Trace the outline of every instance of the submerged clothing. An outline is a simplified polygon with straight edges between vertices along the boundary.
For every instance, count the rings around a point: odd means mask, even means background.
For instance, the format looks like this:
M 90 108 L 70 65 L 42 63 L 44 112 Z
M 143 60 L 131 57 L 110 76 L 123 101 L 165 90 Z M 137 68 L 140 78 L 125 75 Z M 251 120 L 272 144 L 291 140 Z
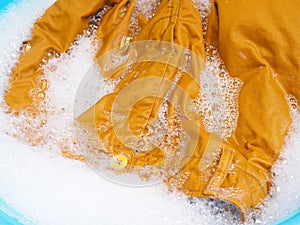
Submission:
M 239 209 L 244 217 L 248 214 L 250 209 L 258 204 L 268 195 L 272 179 L 272 165 L 278 159 L 284 143 L 283 140 L 291 124 L 291 116 L 287 98 L 287 94 L 300 99 L 300 79 L 298 74 L 300 65 L 300 36 L 298 12 L 300 8 L 300 1 L 252 1 L 250 5 L 246 0 L 215 0 L 212 4 L 211 12 L 209 16 L 205 38 L 203 34 L 201 17 L 190 0 L 162 0 L 153 17 L 148 19 L 137 13 L 140 30 L 135 37 L 135 41 L 157 40 L 172 43 L 190 50 L 196 56 L 205 62 L 212 53 L 204 50 L 211 46 L 215 46 L 231 77 L 237 78 L 243 82 L 237 101 L 238 105 L 238 116 L 235 130 L 226 138 L 205 129 L 203 114 L 198 114 L 194 119 L 194 123 L 188 124 L 189 144 L 193 141 L 193 148 L 188 147 L 184 148 L 180 143 L 187 139 L 184 135 L 170 135 L 163 133 L 161 139 L 169 141 L 168 145 L 157 145 L 142 152 L 130 145 L 132 134 L 122 133 L 122 128 L 128 126 L 135 137 L 147 136 L 152 123 L 158 120 L 164 101 L 163 96 L 170 94 L 169 98 L 175 105 L 167 103 L 168 107 L 163 113 L 167 119 L 167 129 L 183 128 L 184 124 L 175 119 L 181 116 L 177 106 L 187 104 L 188 99 L 196 99 L 201 91 L 201 87 L 197 79 L 192 79 L 185 70 L 172 65 L 155 61 L 139 62 L 135 64 L 116 86 L 113 92 L 99 100 L 92 109 L 82 114 L 79 118 L 83 122 L 95 124 L 96 128 L 106 124 L 105 129 L 97 129 L 99 139 L 105 144 L 109 154 L 126 157 L 126 170 L 130 171 L 130 167 L 146 167 L 150 165 L 165 164 L 167 153 L 173 154 L 181 149 L 189 151 L 188 158 L 181 160 L 183 164 L 175 174 L 170 175 L 166 181 L 170 187 L 175 187 L 189 196 L 219 199 L 231 202 Z M 65 52 L 78 34 L 88 25 L 88 18 L 107 5 L 111 6 L 101 20 L 96 35 L 102 45 L 97 55 L 98 59 L 115 46 L 125 36 L 132 36 L 130 20 L 134 10 L 134 1 L 118 0 L 112 1 L 96 0 L 57 0 L 34 25 L 29 50 L 21 55 L 17 64 L 11 74 L 10 85 L 4 98 L 11 111 L 20 111 L 35 104 L 36 99 L 31 95 L 31 89 L 35 88 L 44 91 L 36 79 L 43 72 L 39 67 L 40 62 L 48 51 Z M 125 89 L 128 99 L 123 98 L 121 103 L 125 109 L 127 104 L 132 104 L 127 120 L 116 120 L 112 114 L 116 99 L 121 95 Z M 139 99 L 135 102 L 129 102 L 139 91 L 134 88 L 127 91 L 134 82 L 139 82 L 140 88 L 148 90 L 151 95 Z M 123 70 L 115 73 L 112 77 L 119 78 Z M 124 113 L 121 105 L 117 110 L 120 114 Z M 174 82 L 176 83 L 175 89 L 169 92 Z M 114 127 L 119 127 L 120 134 Z M 168 165 L 174 163 L 172 158 Z M 136 145 L 137 149 L 144 147 Z

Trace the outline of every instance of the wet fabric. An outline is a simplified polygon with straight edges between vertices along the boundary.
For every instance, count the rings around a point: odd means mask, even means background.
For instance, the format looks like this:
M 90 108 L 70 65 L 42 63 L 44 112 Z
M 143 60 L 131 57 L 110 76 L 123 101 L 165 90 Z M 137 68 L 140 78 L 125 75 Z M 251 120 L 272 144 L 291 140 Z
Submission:
M 206 131 L 201 114 L 194 117 L 194 123 L 189 125 L 188 131 L 190 140 L 195 148 L 186 147 L 189 157 L 181 161 L 180 170 L 169 176 L 166 182 L 171 189 L 176 188 L 189 196 L 218 199 L 231 202 L 240 210 L 244 218 L 249 213 L 250 209 L 258 204 L 268 195 L 272 182 L 272 166 L 279 157 L 284 143 L 284 138 L 291 124 L 291 115 L 286 95 L 291 95 L 299 99 L 300 81 L 299 75 L 300 57 L 300 31 L 298 27 L 299 21 L 297 14 L 300 9 L 300 1 L 252 1 L 238 0 L 214 1 L 208 20 L 206 35 L 203 35 L 201 17 L 190 0 L 162 0 L 153 18 L 148 19 L 138 14 L 141 31 L 135 36 L 135 41 L 157 40 L 175 44 L 190 50 L 193 54 L 205 62 L 211 54 L 210 46 L 217 50 L 231 77 L 239 78 L 243 83 L 238 99 L 238 110 L 239 114 L 235 131 L 227 138 L 221 138 L 218 134 Z M 130 145 L 132 136 L 123 131 L 128 124 L 134 136 L 143 138 L 149 134 L 149 126 L 158 119 L 162 105 L 166 104 L 169 108 L 165 112 L 169 128 L 181 128 L 185 126 L 175 119 L 179 115 L 176 106 L 188 104 L 188 99 L 196 99 L 201 89 L 198 80 L 192 78 L 186 71 L 168 64 L 155 61 L 153 62 L 138 62 L 118 84 L 113 92 L 99 100 L 94 106 L 79 117 L 80 121 L 98 127 L 106 123 L 105 129 L 98 129 L 98 136 L 105 144 L 110 154 L 120 156 L 126 163 L 123 169 L 129 172 L 132 167 L 145 167 L 151 165 L 171 165 L 176 158 L 167 163 L 166 155 L 180 150 L 184 135 L 179 136 L 163 134 L 162 139 L 172 140 L 169 146 L 157 146 L 139 152 L 139 143 Z M 32 95 L 31 90 L 38 87 L 40 91 L 45 91 L 36 78 L 43 73 L 39 65 L 47 51 L 65 52 L 79 33 L 88 25 L 88 18 L 107 5 L 111 7 L 102 18 L 96 34 L 102 45 L 97 55 L 98 59 L 122 41 L 124 36 L 132 36 L 130 29 L 130 19 L 134 9 L 134 1 L 57 0 L 34 25 L 29 49 L 22 53 L 11 74 L 10 85 L 4 98 L 11 112 L 17 112 L 25 109 L 32 110 L 38 99 Z M 135 82 L 139 82 L 140 87 L 154 94 L 134 102 L 127 121 L 113 119 L 114 103 L 126 88 Z M 127 92 L 128 99 L 123 98 L 124 107 L 118 107 L 117 111 L 122 114 L 126 105 L 130 103 L 131 97 L 138 93 L 133 89 Z M 176 105 L 165 103 L 164 98 L 170 93 L 168 97 Z M 113 78 L 120 77 L 124 69 L 113 74 Z M 115 127 L 120 127 L 121 134 L 116 131 Z M 124 6 L 126 10 L 120 19 Z M 173 82 L 177 84 L 173 91 Z

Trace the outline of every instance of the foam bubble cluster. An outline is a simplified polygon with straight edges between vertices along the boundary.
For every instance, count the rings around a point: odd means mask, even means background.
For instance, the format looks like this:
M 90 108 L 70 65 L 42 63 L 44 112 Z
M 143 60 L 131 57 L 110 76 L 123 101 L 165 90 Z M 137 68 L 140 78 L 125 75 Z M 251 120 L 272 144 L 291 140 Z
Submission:
M 223 138 L 227 138 L 231 136 L 232 132 L 234 132 L 236 128 L 237 120 L 239 115 L 238 110 L 238 99 L 239 93 L 243 83 L 240 79 L 230 77 L 225 67 L 222 63 L 218 55 L 216 50 L 211 51 L 214 53 L 211 57 L 208 57 L 205 70 L 201 72 L 200 77 L 200 82 L 201 90 L 198 98 L 194 102 L 194 110 L 200 114 L 201 114 L 203 122 L 205 129 L 209 132 L 213 132 L 219 134 Z
M 138 11 L 147 19 L 151 19 L 155 14 L 157 8 L 161 1 L 162 0 L 139 0 L 141 1 L 136 1 L 136 5 L 137 11 Z

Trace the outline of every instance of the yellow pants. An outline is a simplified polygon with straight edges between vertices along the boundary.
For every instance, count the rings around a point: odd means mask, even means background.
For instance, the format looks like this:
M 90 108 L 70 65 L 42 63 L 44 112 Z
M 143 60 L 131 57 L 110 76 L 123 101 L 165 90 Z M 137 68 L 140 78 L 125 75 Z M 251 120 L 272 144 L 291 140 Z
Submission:
M 163 0 L 151 20 L 137 14 L 140 30 L 134 41 L 144 41 L 153 40 L 176 44 L 178 51 L 181 47 L 190 50 L 192 54 L 205 62 L 212 53 L 204 51 L 212 45 L 216 48 L 231 77 L 239 79 L 243 84 L 237 99 L 238 115 L 236 127 L 229 137 L 223 138 L 212 132 L 208 132 L 203 123 L 203 114 L 197 114 L 193 123 L 188 124 L 189 136 L 194 148 L 187 147 L 189 156 L 176 174 L 170 175 L 166 181 L 170 187 L 175 187 L 190 196 L 219 199 L 229 201 L 239 208 L 244 218 L 250 210 L 267 196 L 272 182 L 272 165 L 278 159 L 284 143 L 283 140 L 291 123 L 291 116 L 287 96 L 300 97 L 300 79 L 298 74 L 300 66 L 300 34 L 298 13 L 300 9 L 300 2 L 295 0 L 287 2 L 282 0 L 274 1 L 216 0 L 212 3 L 205 38 L 202 29 L 202 23 L 199 13 L 189 0 Z M 91 110 L 81 115 L 79 120 L 86 122 L 92 120 L 96 127 L 107 124 L 106 130 L 98 130 L 98 136 L 108 147 L 109 153 L 125 157 L 127 162 L 125 169 L 165 163 L 167 151 L 172 154 L 179 149 L 183 137 L 165 135 L 161 138 L 172 142 L 167 150 L 159 145 L 145 151 L 138 151 L 126 143 L 132 136 L 141 137 L 149 133 L 149 125 L 159 117 L 159 111 L 164 102 L 162 96 L 166 96 L 179 73 L 180 77 L 170 98 L 175 105 L 167 103 L 169 107 L 167 113 L 168 127 L 185 127 L 174 118 L 179 115 L 175 104 L 184 105 L 191 99 L 196 99 L 199 94 L 201 87 L 197 79 L 192 79 L 184 69 L 162 62 L 138 62 L 132 69 L 118 84 L 114 92 L 100 99 Z M 27 43 L 31 46 L 20 57 L 11 74 L 10 85 L 4 97 L 9 109 L 17 112 L 36 104 L 37 98 L 30 94 L 30 89 L 38 87 L 43 90 L 36 78 L 44 72 L 38 67 L 47 51 L 65 52 L 78 34 L 88 25 L 88 17 L 94 14 L 106 5 L 110 6 L 101 21 L 96 34 L 102 45 L 97 55 L 99 59 L 121 41 L 116 37 L 132 36 L 130 29 L 130 19 L 134 9 L 134 1 L 118 0 L 112 1 L 96 0 L 57 0 L 34 25 L 31 40 Z M 115 129 L 124 126 L 124 121 L 115 122 L 111 113 L 115 110 L 114 104 L 126 88 L 128 98 L 122 98 L 123 107 L 132 104 L 126 123 L 129 124 L 131 134 Z M 137 92 L 135 88 L 127 89 L 132 83 L 141 85 L 142 92 L 152 93 L 132 103 L 130 100 Z M 122 72 L 118 71 L 111 78 L 117 78 Z M 126 7 L 125 14 L 120 17 L 121 11 Z M 123 109 L 120 105 L 116 110 L 121 113 Z

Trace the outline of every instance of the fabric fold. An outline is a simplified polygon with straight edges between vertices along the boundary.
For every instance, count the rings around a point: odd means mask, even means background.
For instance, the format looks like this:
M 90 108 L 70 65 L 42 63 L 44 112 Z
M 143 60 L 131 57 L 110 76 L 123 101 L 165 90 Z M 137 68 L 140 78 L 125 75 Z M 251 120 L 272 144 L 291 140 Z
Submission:
M 79 116 L 77 120 L 94 129 L 106 150 L 104 154 L 120 159 L 123 164 L 116 166 L 117 173 L 126 172 L 145 167 L 153 166 L 170 172 L 165 179 L 171 190 L 179 190 L 189 196 L 218 199 L 230 202 L 239 209 L 244 220 L 249 212 L 267 196 L 272 185 L 272 166 L 280 156 L 284 143 L 284 138 L 290 127 L 292 121 L 289 101 L 289 96 L 300 98 L 300 80 L 299 76 L 300 62 L 300 40 L 298 12 L 300 5 L 296 0 L 289 3 L 279 0 L 275 3 L 270 1 L 252 1 L 250 8 L 247 0 L 213 0 L 205 37 L 203 34 L 201 16 L 189 0 L 162 0 L 153 17 L 148 20 L 137 12 L 136 19 L 140 24 L 138 32 L 132 28 L 132 18 L 135 11 L 135 1 L 57 0 L 34 25 L 31 39 L 28 43 L 27 49 L 20 57 L 11 74 L 10 84 L 4 98 L 11 112 L 17 112 L 35 104 L 30 91 L 34 88 L 45 91 L 36 80 L 44 72 L 38 67 L 46 53 L 52 50 L 61 53 L 67 50 L 75 38 L 88 24 L 88 17 L 94 14 L 108 4 L 111 8 L 105 14 L 99 24 L 96 35 L 101 47 L 95 59 L 103 73 L 105 66 L 108 78 L 119 81 L 113 91 L 100 99 L 96 104 Z M 200 82 L 205 62 L 210 62 L 217 52 L 220 59 L 223 74 L 213 74 L 214 77 L 224 76 L 225 72 L 243 83 L 237 99 L 238 115 L 236 127 L 233 133 L 227 137 L 221 137 L 219 133 L 206 128 L 204 117 L 214 112 L 196 113 L 190 109 L 204 88 Z M 200 95 L 205 101 L 210 100 L 208 95 Z

